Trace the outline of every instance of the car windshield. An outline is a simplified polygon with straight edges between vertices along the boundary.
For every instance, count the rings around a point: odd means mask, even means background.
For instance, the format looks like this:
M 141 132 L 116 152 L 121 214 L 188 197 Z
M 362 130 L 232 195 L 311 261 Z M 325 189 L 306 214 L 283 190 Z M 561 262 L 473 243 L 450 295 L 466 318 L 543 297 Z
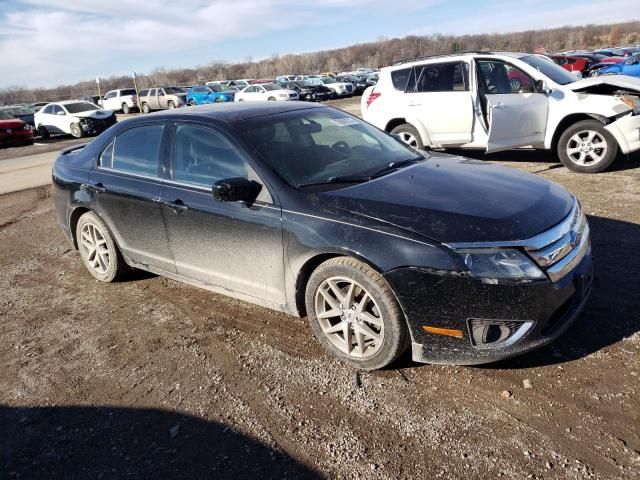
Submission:
M 305 81 L 300 81 L 294 82 L 300 87 L 309 87 L 314 86 L 314 83 L 310 82 L 311 81 L 303 80 Z
M 297 188 L 310 184 L 322 183 L 347 182 L 352 178 L 356 181 L 364 181 L 390 165 L 415 160 L 423 157 L 398 140 L 363 121 L 336 109 L 324 108 L 314 108 L 259 117 L 241 122 L 236 124 L 244 138 L 248 141 L 280 177 L 290 185 Z
M 125 89 L 120 91 L 120 95 L 123 96 L 132 95 L 136 95 L 136 93 L 135 89 Z
M 579 79 L 573 74 L 556 64 L 551 62 L 546 59 L 533 55 L 520 57 L 520 60 L 535 68 L 554 82 L 560 85 L 564 85 L 575 82 Z
M 15 119 L 14 117 L 5 111 L 0 111 L 0 120 L 11 120 Z
M 326 84 L 337 83 L 335 82 L 337 81 L 332 78 L 324 78 L 320 80 L 325 84 Z
M 164 90 L 167 95 L 174 94 L 180 94 L 187 93 L 182 88 L 176 87 L 165 87 Z
M 217 84 L 212 84 L 214 85 L 209 85 L 208 87 L 211 91 L 216 92 L 221 92 L 222 90 L 221 86 Z
M 91 103 L 87 102 L 80 102 L 76 103 L 64 104 L 65 109 L 71 114 L 76 113 L 98 110 L 97 106 Z
M 280 86 L 272 83 L 270 84 L 265 84 L 261 86 L 266 90 L 269 91 L 281 90 L 283 88 Z

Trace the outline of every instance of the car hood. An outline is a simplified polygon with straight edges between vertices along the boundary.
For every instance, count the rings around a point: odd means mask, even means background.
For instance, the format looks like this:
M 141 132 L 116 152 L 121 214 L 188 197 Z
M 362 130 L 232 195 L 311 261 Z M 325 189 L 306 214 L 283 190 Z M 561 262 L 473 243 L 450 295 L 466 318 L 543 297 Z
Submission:
M 496 242 L 528 239 L 556 225 L 568 215 L 574 203 L 574 196 L 561 187 L 540 177 L 518 170 L 460 157 L 437 155 L 427 160 L 374 180 L 346 188 L 321 193 L 325 206 L 343 217 L 345 213 L 360 217 L 358 223 L 365 219 L 393 226 L 444 243 L 467 242 Z
M 632 91 L 640 93 L 640 78 L 637 78 L 625 75 L 613 75 L 611 76 L 602 76 L 585 78 L 569 84 L 565 86 L 571 90 L 579 92 L 587 92 L 604 85 L 607 86 L 619 88 L 628 91 Z
M 82 118 L 104 119 L 110 117 L 114 113 L 109 110 L 94 110 L 90 111 L 80 112 L 72 114 L 72 116 Z

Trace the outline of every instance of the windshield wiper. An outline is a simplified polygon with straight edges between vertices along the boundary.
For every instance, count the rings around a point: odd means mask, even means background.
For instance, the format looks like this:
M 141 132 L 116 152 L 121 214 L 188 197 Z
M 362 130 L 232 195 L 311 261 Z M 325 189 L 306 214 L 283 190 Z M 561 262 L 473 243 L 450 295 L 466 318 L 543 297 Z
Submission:
M 370 180 L 373 178 L 370 176 L 335 176 L 321 181 L 311 182 L 298 184 L 298 188 L 303 187 L 323 185 L 331 184 L 348 183 L 362 183 Z
M 425 159 L 424 155 L 415 158 L 401 161 L 395 162 L 390 163 L 384 167 L 373 174 L 370 178 L 376 178 L 409 165 L 416 163 Z

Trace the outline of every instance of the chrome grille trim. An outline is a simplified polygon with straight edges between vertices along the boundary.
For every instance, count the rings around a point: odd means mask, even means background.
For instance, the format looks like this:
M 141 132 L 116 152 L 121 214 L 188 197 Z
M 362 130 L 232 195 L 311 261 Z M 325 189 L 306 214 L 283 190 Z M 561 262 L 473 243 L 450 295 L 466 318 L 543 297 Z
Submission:
M 558 262 L 572 251 L 580 244 L 586 228 L 588 229 L 586 219 L 582 213 L 578 209 L 578 217 L 573 220 L 570 231 L 566 233 L 559 239 L 551 244 L 546 246 L 542 249 L 534 250 L 527 249 L 527 253 L 531 256 L 538 265 L 544 268 L 548 267 Z
M 575 248 L 561 260 L 556 263 L 545 271 L 553 282 L 560 280 L 575 268 L 590 250 L 590 237 L 588 224 L 585 223 L 584 230 L 580 242 L 576 248 Z

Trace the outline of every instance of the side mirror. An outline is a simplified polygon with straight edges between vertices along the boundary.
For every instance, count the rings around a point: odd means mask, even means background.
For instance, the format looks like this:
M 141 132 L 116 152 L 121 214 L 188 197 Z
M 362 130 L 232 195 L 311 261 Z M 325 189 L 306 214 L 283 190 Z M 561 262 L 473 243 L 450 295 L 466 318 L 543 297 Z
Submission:
M 546 84 L 543 80 L 536 80 L 534 85 L 535 87 L 535 91 L 539 93 L 544 93 L 545 95 L 549 95 L 553 92 L 552 91 Z
M 230 202 L 243 201 L 247 203 L 253 203 L 256 199 L 262 188 L 262 185 L 255 181 L 240 177 L 224 179 L 222 179 L 213 184 L 212 189 L 213 198 L 219 201 L 226 202 Z

